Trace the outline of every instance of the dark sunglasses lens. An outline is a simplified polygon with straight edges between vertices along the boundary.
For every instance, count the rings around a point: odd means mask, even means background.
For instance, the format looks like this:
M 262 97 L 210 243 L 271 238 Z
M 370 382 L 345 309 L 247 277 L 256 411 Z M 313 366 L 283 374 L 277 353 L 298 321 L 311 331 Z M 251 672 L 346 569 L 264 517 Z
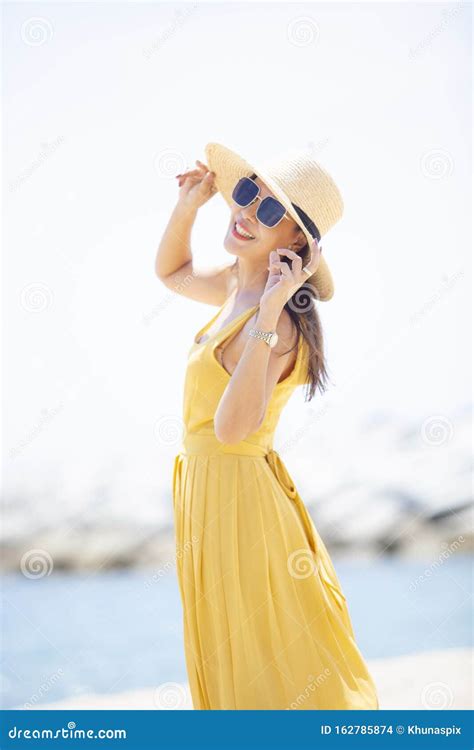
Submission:
M 272 227 L 276 226 L 286 213 L 285 207 L 277 200 L 271 197 L 267 197 L 261 202 L 256 215 L 258 220 L 267 227 Z
M 233 201 L 242 207 L 248 206 L 255 198 L 258 195 L 259 189 L 258 185 L 249 178 L 244 177 L 238 181 L 233 191 L 232 196 Z

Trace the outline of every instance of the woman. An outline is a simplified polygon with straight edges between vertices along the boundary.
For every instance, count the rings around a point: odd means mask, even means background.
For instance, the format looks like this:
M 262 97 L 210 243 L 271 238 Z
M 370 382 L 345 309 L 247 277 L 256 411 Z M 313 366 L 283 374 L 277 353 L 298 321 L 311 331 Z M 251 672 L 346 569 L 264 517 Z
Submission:
M 342 215 L 343 201 L 331 177 L 305 152 L 284 157 L 259 168 L 219 144 L 207 144 L 207 165 L 196 160 L 197 167 L 179 176 L 179 197 L 158 249 L 155 273 L 168 288 L 198 301 L 218 306 L 218 311 L 194 337 L 189 352 L 184 395 L 185 434 L 181 451 L 174 460 L 173 483 L 178 577 L 183 606 L 186 662 L 194 709 L 374 709 L 379 707 L 375 686 L 356 644 L 347 605 L 329 555 L 281 459 L 273 447 L 273 435 L 282 409 L 297 385 L 307 384 L 309 400 L 318 387 L 323 392 L 326 377 L 321 328 L 314 300 L 329 300 L 334 292 L 331 274 L 321 255 L 320 239 Z M 198 211 L 219 190 L 232 210 L 223 246 L 237 260 L 207 272 L 194 269 L 189 236 Z

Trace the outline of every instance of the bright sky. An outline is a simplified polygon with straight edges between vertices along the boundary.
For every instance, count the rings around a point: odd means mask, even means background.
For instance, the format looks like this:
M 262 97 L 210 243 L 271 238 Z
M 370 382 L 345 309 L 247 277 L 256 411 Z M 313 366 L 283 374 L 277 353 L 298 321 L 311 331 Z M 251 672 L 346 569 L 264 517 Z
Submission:
M 193 336 L 216 309 L 174 296 L 154 277 L 154 254 L 178 193 L 173 175 L 203 156 L 206 142 L 218 141 L 259 162 L 290 148 L 310 148 L 335 178 L 345 199 L 345 217 L 322 241 L 335 281 L 335 297 L 320 306 L 332 384 L 329 394 L 310 403 L 316 411 L 331 402 L 313 432 L 333 440 L 350 425 L 380 411 L 416 425 L 432 415 L 452 416 L 471 399 L 470 240 L 471 167 L 470 50 L 471 9 L 468 4 L 368 3 L 162 4 L 80 2 L 75 4 L 15 3 L 4 6 L 3 132 L 4 136 L 4 298 L 5 302 L 4 427 L 7 488 L 28 488 L 37 495 L 55 490 L 61 502 L 114 481 L 128 499 L 141 492 L 169 493 L 171 464 L 177 445 L 159 436 L 179 425 L 186 355 Z M 228 260 L 222 245 L 229 210 L 218 195 L 202 209 L 193 235 L 195 256 L 203 266 Z M 299 390 L 287 407 L 283 424 L 296 426 L 308 409 Z

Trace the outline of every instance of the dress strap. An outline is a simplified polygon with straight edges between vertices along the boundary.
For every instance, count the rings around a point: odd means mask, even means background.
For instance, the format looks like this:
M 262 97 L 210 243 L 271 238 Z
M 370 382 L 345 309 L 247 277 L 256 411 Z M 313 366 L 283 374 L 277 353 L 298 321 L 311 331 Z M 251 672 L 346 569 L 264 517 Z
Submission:
M 196 344 L 203 343 L 207 342 L 200 342 L 203 336 L 218 317 L 226 304 L 229 298 L 227 298 L 224 303 L 220 306 L 214 316 L 195 334 L 194 339 L 194 343 Z
M 221 330 L 209 337 L 205 341 L 201 341 L 203 336 L 217 319 L 233 294 L 234 294 L 234 291 L 223 303 L 215 314 L 197 333 L 194 338 L 194 344 L 197 345 L 201 344 L 203 345 L 208 343 L 211 339 L 214 340 L 224 332 L 231 331 L 234 325 L 241 321 L 243 317 L 252 311 L 254 311 L 260 306 L 258 304 L 244 310 L 243 312 L 221 328 Z
M 222 343 L 232 336 L 258 309 L 260 305 L 257 304 L 244 311 L 227 325 L 203 343 L 203 345 L 212 340 L 210 348 L 214 360 L 224 369 L 222 363 L 217 360 L 216 355 L 216 351 Z M 280 387 L 284 385 L 289 386 L 294 383 L 303 383 L 305 380 L 304 374 L 305 362 L 305 344 L 301 333 L 297 345 L 297 354 L 294 365 L 290 373 L 282 380 L 278 381 L 276 386 Z
M 245 310 L 226 325 L 221 328 L 215 335 L 211 337 L 214 341 L 216 343 L 222 340 L 222 335 L 226 338 L 230 337 L 236 327 L 245 323 L 255 312 L 259 307 L 259 303 Z

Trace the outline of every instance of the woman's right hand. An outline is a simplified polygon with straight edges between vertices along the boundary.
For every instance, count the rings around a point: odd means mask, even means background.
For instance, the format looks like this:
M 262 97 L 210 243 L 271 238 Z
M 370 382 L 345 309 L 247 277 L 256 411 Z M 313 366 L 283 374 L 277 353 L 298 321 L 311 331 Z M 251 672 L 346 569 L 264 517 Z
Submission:
M 196 160 L 197 168 L 175 176 L 177 177 L 179 186 L 179 196 L 178 203 L 188 208 L 196 210 L 203 205 L 216 193 L 217 189 L 214 184 L 215 174 L 208 169 L 207 166 L 198 160 Z

